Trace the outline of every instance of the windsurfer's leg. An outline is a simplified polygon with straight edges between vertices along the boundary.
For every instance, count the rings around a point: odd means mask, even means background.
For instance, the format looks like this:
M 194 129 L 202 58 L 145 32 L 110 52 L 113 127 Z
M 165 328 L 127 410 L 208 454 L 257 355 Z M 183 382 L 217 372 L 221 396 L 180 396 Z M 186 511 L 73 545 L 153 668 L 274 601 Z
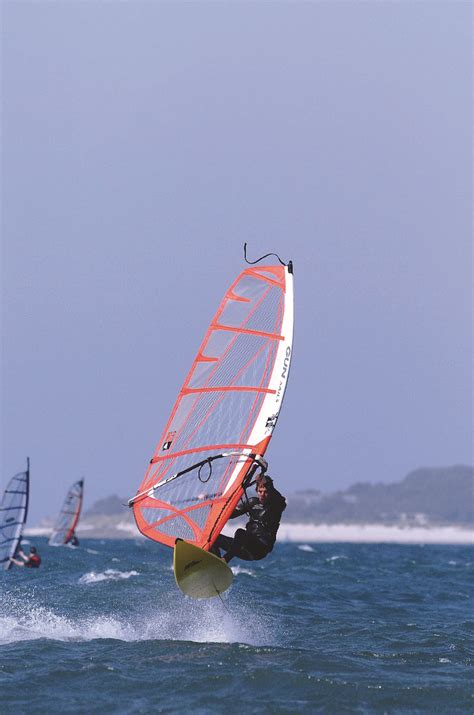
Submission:
M 255 560 L 249 548 L 249 533 L 244 529 L 238 529 L 235 534 L 223 558 L 228 562 L 236 556 L 243 560 Z
M 232 545 L 224 556 L 224 558 L 227 562 L 235 556 L 243 560 L 250 561 L 260 560 L 267 556 L 271 549 L 256 537 L 243 529 L 238 529 L 235 534 Z
M 219 557 L 221 557 L 220 549 L 227 551 L 230 547 L 233 541 L 233 537 L 226 536 L 221 534 L 217 538 L 213 545 L 209 550 L 210 552 Z

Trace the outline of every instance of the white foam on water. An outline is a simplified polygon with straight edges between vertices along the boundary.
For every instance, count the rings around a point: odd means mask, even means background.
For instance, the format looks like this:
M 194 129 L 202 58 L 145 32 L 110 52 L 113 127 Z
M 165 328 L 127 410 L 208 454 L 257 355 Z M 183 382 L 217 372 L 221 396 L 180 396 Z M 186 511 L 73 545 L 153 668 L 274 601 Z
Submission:
M 138 572 L 133 570 L 126 572 L 119 571 L 115 569 L 107 569 L 103 572 L 99 572 L 97 573 L 93 571 L 85 574 L 79 578 L 78 583 L 85 584 L 93 584 L 108 580 L 115 580 L 128 579 L 134 576 L 139 576 Z
M 347 560 L 348 557 L 343 555 L 333 555 L 335 556 L 328 557 L 326 560 L 326 562 L 334 562 L 341 559 Z
M 256 577 L 256 576 L 255 572 L 250 569 L 245 568 L 238 565 L 234 566 L 231 566 L 232 573 L 235 575 L 244 574 Z
M 144 635 L 149 639 L 188 641 L 204 643 L 244 643 L 255 646 L 262 645 L 270 645 L 274 639 L 274 634 L 256 608 L 247 603 L 242 605 L 230 601 L 224 597 L 222 603 L 218 598 L 197 600 L 186 597 L 179 597 L 179 604 L 174 601 L 174 605 L 155 612 L 148 616 L 146 630 Z
M 303 545 L 298 545 L 298 549 L 305 552 L 314 552 L 315 550 L 308 544 L 301 544 Z
M 100 638 L 127 640 L 134 640 L 133 630 L 129 625 L 109 616 L 101 616 L 75 620 L 55 613 L 49 609 L 42 607 L 27 607 L 23 604 L 17 615 L 0 615 L 0 643 L 4 644 L 13 642 L 35 640 L 43 638 L 64 641 L 87 641 Z
M 157 640 L 186 641 L 204 643 L 244 643 L 254 646 L 271 645 L 274 638 L 273 630 L 252 604 L 234 604 L 229 608 L 229 600 L 222 602 L 218 599 L 198 601 L 179 596 L 167 598 L 154 608 L 135 615 L 131 614 L 116 616 L 112 614 L 99 614 L 82 617 L 71 617 L 60 614 L 49 608 L 25 604 L 23 599 L 10 598 L 2 604 L 0 612 L 0 644 L 43 639 L 59 641 L 89 641 L 97 639 L 113 639 L 127 642 Z
M 99 551 L 87 548 L 86 551 L 87 553 L 96 555 L 99 554 Z

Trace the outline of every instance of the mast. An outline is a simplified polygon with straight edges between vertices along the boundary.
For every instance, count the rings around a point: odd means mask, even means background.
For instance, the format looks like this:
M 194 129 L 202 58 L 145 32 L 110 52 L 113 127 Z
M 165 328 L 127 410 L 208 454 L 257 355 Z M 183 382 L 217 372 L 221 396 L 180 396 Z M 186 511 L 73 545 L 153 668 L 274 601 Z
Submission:
M 23 524 L 22 531 L 27 519 L 29 503 L 30 476 L 30 459 L 31 458 L 27 457 L 26 481 L 26 496 L 25 511 Z

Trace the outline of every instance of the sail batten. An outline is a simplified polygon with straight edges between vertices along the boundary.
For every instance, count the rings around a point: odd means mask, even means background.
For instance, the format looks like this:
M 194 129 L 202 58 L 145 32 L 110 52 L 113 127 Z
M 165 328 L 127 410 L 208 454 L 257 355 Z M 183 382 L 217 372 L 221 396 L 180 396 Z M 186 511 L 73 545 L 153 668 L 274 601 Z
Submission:
M 233 326 L 216 323 L 210 327 L 215 330 L 220 330 L 262 337 L 271 340 L 283 340 L 286 338 L 282 335 L 269 333 L 269 332 L 248 329 L 240 328 Z
M 256 386 L 234 386 L 229 386 L 208 387 L 194 388 L 183 388 L 182 393 L 183 395 L 192 394 L 197 394 L 207 392 L 258 392 L 270 394 L 275 394 L 275 390 L 272 390 Z

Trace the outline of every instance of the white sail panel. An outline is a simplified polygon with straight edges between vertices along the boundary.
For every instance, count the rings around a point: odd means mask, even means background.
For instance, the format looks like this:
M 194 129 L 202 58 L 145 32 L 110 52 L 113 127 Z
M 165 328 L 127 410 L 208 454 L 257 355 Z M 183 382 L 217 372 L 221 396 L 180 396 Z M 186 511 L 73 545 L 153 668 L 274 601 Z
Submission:
M 0 568 L 7 570 L 11 567 L 10 558 L 14 556 L 21 539 L 22 534 L 28 511 L 29 487 L 29 460 L 27 471 L 19 473 L 12 477 L 4 493 L 0 508 Z

